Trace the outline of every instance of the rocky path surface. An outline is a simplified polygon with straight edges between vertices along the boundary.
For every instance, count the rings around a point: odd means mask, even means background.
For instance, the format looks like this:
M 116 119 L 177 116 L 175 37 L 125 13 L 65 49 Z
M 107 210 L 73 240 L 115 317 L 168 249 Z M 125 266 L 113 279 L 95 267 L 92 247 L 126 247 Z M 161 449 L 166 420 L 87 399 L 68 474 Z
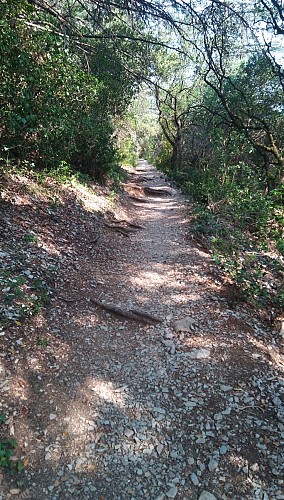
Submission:
M 89 255 L 85 253 L 58 294 L 63 300 L 54 300 L 43 319 L 26 332 L 25 343 L 39 329 L 48 343 L 20 358 L 15 369 L 6 368 L 10 392 L 2 388 L 3 409 L 8 407 L 5 397 L 12 397 L 15 405 L 22 408 L 11 413 L 8 423 L 15 432 L 27 464 L 21 483 L 1 477 L 2 499 L 14 497 L 36 500 L 87 499 L 101 500 L 172 499 L 227 500 L 236 499 L 284 499 L 284 414 L 283 410 L 284 380 L 281 346 L 275 334 L 240 306 L 232 306 L 224 292 L 220 277 L 212 272 L 213 265 L 210 256 L 198 248 L 188 237 L 188 207 L 182 195 L 170 187 L 164 177 L 142 160 L 130 176 L 126 189 L 129 194 L 128 219 L 144 229 L 136 228 L 128 238 L 109 229 L 103 235 L 96 251 Z M 161 319 L 161 323 L 149 325 L 114 315 L 91 302 L 92 298 L 127 310 L 138 309 Z M 142 194 L 144 185 L 158 189 L 157 193 L 150 189 L 147 197 Z

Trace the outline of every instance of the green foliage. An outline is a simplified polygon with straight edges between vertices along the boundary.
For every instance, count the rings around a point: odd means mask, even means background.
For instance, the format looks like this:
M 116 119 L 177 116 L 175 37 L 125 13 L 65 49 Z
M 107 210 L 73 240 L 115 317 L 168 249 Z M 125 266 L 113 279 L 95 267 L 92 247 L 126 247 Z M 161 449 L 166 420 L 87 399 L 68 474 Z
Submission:
M 205 241 L 207 246 L 211 249 L 215 262 L 228 272 L 249 300 L 264 306 L 270 306 L 281 310 L 284 306 L 282 287 L 284 268 L 280 260 L 275 257 L 275 250 L 283 255 L 284 217 L 283 205 L 279 204 L 283 192 L 282 187 L 266 195 L 261 188 L 261 183 L 256 181 L 255 177 L 249 174 L 250 170 L 248 166 L 238 165 L 229 169 L 230 176 L 226 174 L 220 169 L 201 171 L 197 169 L 192 169 L 187 172 L 186 179 L 176 175 L 175 177 L 192 200 L 198 202 L 194 211 L 192 227 L 194 232 Z M 243 175 L 237 175 L 241 167 L 242 173 L 246 172 L 246 184 Z
M 141 156 L 152 160 L 178 182 L 198 207 L 195 216 L 195 229 L 204 236 L 211 247 L 215 258 L 251 297 L 262 296 L 280 304 L 283 295 L 279 287 L 281 271 L 272 257 L 268 263 L 249 257 L 265 251 L 278 256 L 284 252 L 283 226 L 284 126 L 283 103 L 283 69 L 274 38 L 261 48 L 256 42 L 266 25 L 268 31 L 277 30 L 277 23 L 282 21 L 278 11 L 264 5 L 247 10 L 242 1 L 233 10 L 221 2 L 205 2 L 201 13 L 191 1 L 175 11 L 175 2 L 171 5 L 169 18 L 167 7 L 138 2 L 128 11 L 124 2 L 108 5 L 98 5 L 90 11 L 85 3 L 75 1 L 68 4 L 56 1 L 49 13 L 39 5 L 35 8 L 29 0 L 9 0 L 0 3 L 0 148 L 4 173 L 12 162 L 34 170 L 39 179 L 44 179 L 47 171 L 62 182 L 71 184 L 79 179 L 88 183 L 90 176 L 103 180 L 110 174 L 113 189 L 111 197 L 115 197 L 121 176 L 118 166 L 119 161 L 133 165 Z M 47 295 L 44 281 L 32 284 L 22 274 L 0 275 L 4 291 L 1 296 L 8 312 L 20 308 L 27 314 L 39 308 Z M 140 83 L 146 75 L 147 84 L 155 80 L 155 100 Z M 38 243 L 36 234 L 28 233 L 23 238 L 23 245 L 34 245 Z M 266 276 L 275 269 L 275 286 L 266 287 Z M 152 32 L 162 37 L 164 43 L 159 47 Z M 158 119 L 167 142 L 153 123 Z M 164 44 L 176 45 L 177 52 L 167 50 Z M 149 18 L 159 21 L 153 31 Z M 66 20 L 66 32 L 62 32 L 62 19 Z M 151 51 L 147 42 L 156 41 Z M 174 22 L 178 28 L 172 36 Z M 35 289 L 37 293 L 24 293 Z
M 37 344 L 38 346 L 46 348 L 47 347 L 49 343 L 48 339 L 44 338 L 40 338 L 39 340 L 38 338 Z
M 119 151 L 121 159 L 122 164 L 126 166 L 134 166 L 138 161 L 139 157 L 136 146 L 135 141 L 133 141 L 130 135 L 128 136 L 126 135 L 120 139 Z
M 282 286 L 284 269 L 281 258 L 284 248 L 284 187 L 280 177 L 283 173 L 284 130 L 283 111 L 283 88 L 268 58 L 260 54 L 245 58 L 242 62 L 230 59 L 223 53 L 219 53 L 221 64 L 217 72 L 217 60 L 205 69 L 205 82 L 199 81 L 195 88 L 191 87 L 183 114 L 182 130 L 178 153 L 179 163 L 172 165 L 164 145 L 161 150 L 157 165 L 179 184 L 187 195 L 195 204 L 193 219 L 193 230 L 210 249 L 215 260 L 230 275 L 250 301 L 277 309 L 284 307 Z M 164 120 L 170 123 L 172 110 L 177 109 L 173 105 L 169 113 L 164 109 Z M 182 104 L 180 93 L 176 93 L 177 104 Z
M 24 235 L 24 241 L 27 242 L 31 242 L 36 243 L 38 240 L 36 235 L 27 233 L 27 234 Z
M 116 125 L 119 150 L 121 158 L 123 164 L 132 166 L 136 164 L 139 158 L 146 158 L 151 161 L 155 158 L 158 151 L 157 146 L 159 139 L 159 130 L 157 122 L 157 115 L 154 106 L 153 98 L 147 89 L 142 87 L 137 95 Z
M 154 162 L 157 168 L 167 173 L 171 177 L 175 178 L 177 176 L 177 172 L 171 171 L 170 166 L 172 153 L 172 149 L 170 144 L 160 135 L 157 140 L 154 152 L 152 153 Z
M 0 436 L 0 467 L 4 470 L 8 471 L 9 473 L 13 475 L 20 472 L 24 471 L 24 464 L 19 460 L 11 460 L 15 452 L 17 446 L 17 442 L 14 438 L 8 437 L 4 437 Z M 5 415 L 0 415 L 0 424 L 5 423 L 6 419 Z M 1 434 L 2 436 L 2 431 Z
M 27 317 L 36 314 L 41 310 L 43 306 L 47 304 L 49 300 L 50 289 L 48 283 L 48 275 L 44 278 L 36 276 L 28 270 L 21 274 L 16 273 L 11 270 L 0 269 L 0 294 L 2 307 L 0 309 L 0 323 L 5 323 L 12 320 L 18 322 Z M 34 243 L 29 238 L 28 243 Z
M 127 178 L 127 174 L 125 170 L 122 168 L 118 168 L 116 167 L 109 170 L 108 175 L 108 180 L 113 191 L 118 192 L 121 187 L 121 182 L 125 182 Z
M 47 20 L 45 14 L 35 13 L 30 4 L 24 0 L 1 3 L 0 64 L 0 94 L 1 98 L 0 119 L 1 123 L 0 136 L 1 159 L 7 164 L 11 159 L 32 162 L 38 167 L 53 170 L 66 163 L 83 172 L 99 178 L 105 177 L 109 169 L 114 169 L 117 164 L 113 134 L 112 118 L 114 113 L 122 112 L 133 94 L 133 79 L 126 75 L 122 65 L 119 54 L 113 53 L 110 57 L 106 43 L 98 42 L 94 47 L 87 68 L 85 59 L 79 51 L 70 45 L 68 50 L 64 50 L 62 39 L 50 30 L 38 28 L 34 20 L 38 15 L 38 22 L 45 26 Z

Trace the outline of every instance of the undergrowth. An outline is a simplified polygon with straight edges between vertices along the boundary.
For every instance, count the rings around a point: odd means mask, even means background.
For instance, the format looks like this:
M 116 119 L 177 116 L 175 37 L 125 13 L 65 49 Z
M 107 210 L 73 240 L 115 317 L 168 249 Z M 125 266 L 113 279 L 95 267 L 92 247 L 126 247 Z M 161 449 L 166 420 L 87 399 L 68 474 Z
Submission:
M 2 161 L 0 165 L 0 225 L 2 229 L 0 240 L 0 327 L 11 322 L 21 325 L 22 321 L 26 318 L 39 313 L 48 303 L 53 292 L 54 280 L 57 270 L 57 260 L 45 247 L 44 238 L 42 231 L 50 221 L 57 220 L 59 210 L 64 210 L 64 204 L 71 199 L 77 206 L 84 207 L 93 194 L 99 194 L 103 191 L 105 199 L 110 203 L 115 203 L 116 194 L 126 173 L 121 169 L 113 168 L 105 180 L 105 187 L 99 187 L 89 175 L 73 169 L 65 162 L 61 162 L 60 166 L 52 169 L 37 169 L 33 163 L 23 161 L 20 165 L 8 164 Z M 24 197 L 32 209 L 39 224 L 38 230 L 30 226 L 28 214 L 24 215 L 25 207 L 17 207 L 17 196 Z M 13 207 L 16 202 L 15 210 Z M 9 210 L 11 214 L 9 219 Z
M 24 175 L 33 180 L 39 185 L 43 185 L 50 181 L 54 181 L 65 186 L 72 186 L 81 185 L 94 188 L 96 180 L 90 175 L 74 168 L 68 162 L 62 161 L 57 167 L 39 168 L 32 162 L 24 161 L 17 165 L 6 161 L 0 158 L 0 197 L 1 195 L 1 178 L 11 175 Z M 103 185 L 107 184 L 112 189 L 118 190 L 122 181 L 125 181 L 127 174 L 125 170 L 114 163 L 113 166 L 110 166 L 107 174 L 100 178 L 100 184 Z
M 9 436 L 5 436 L 5 432 L 3 432 L 3 426 L 5 423 L 6 419 L 5 415 L 0 415 L 0 422 L 1 426 L 0 431 L 0 465 L 1 469 L 6 471 L 13 475 L 20 472 L 24 471 L 24 466 L 23 462 L 19 460 L 15 457 L 15 453 L 17 446 L 17 442 L 15 438 Z
M 35 265 L 27 265 L 25 258 L 24 243 L 22 248 L 13 248 L 9 251 L 0 251 L 1 260 L 2 262 L 0 270 L 0 326 L 12 321 L 19 325 L 23 319 L 33 315 L 39 313 L 43 307 L 48 305 L 52 291 L 52 280 L 54 271 L 51 267 L 44 269 Z
M 283 284 L 284 266 L 284 186 L 279 187 L 268 194 L 264 193 L 261 185 L 249 171 L 249 167 L 242 165 L 232 167 L 225 172 L 216 170 L 213 176 L 212 171 L 191 168 L 184 172 L 177 172 L 167 171 L 168 175 L 181 187 L 183 191 L 194 203 L 192 223 L 192 229 L 194 233 L 212 253 L 215 262 L 223 268 L 230 276 L 238 286 L 245 298 L 255 305 L 269 309 L 270 316 L 276 315 L 284 310 L 284 288 Z

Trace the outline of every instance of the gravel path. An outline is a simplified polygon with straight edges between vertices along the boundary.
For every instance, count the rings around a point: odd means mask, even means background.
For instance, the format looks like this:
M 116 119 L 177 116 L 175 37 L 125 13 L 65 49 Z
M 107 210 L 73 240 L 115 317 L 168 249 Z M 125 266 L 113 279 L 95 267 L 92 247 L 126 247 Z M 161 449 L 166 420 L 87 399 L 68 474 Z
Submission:
M 11 412 L 8 424 L 15 431 L 27 464 L 20 483 L 0 476 L 0 498 L 29 498 L 33 500 L 86 499 L 108 500 L 165 499 L 284 499 L 284 405 L 284 369 L 280 339 L 241 306 L 232 307 L 210 257 L 188 238 L 188 207 L 183 196 L 169 186 L 163 176 L 142 160 L 130 176 L 126 190 L 133 196 L 128 203 L 128 217 L 144 228 L 137 230 L 128 238 L 109 229 L 102 236 L 97 250 L 92 255 L 84 254 L 69 271 L 59 293 L 65 297 L 65 301 L 54 301 L 43 317 L 28 327 L 26 334 L 26 354 L 19 357 L 16 369 L 3 366 L 6 386 L 2 384 L 3 409 L 9 408 L 8 394 L 22 411 Z M 162 322 L 156 325 L 145 325 L 116 316 L 92 304 L 91 297 L 127 309 L 135 308 L 161 318 Z M 48 339 L 48 344 L 31 352 L 27 347 L 29 335 L 41 331 L 40 336 Z M 167 190 L 163 196 L 150 195 L 139 202 L 142 184 Z

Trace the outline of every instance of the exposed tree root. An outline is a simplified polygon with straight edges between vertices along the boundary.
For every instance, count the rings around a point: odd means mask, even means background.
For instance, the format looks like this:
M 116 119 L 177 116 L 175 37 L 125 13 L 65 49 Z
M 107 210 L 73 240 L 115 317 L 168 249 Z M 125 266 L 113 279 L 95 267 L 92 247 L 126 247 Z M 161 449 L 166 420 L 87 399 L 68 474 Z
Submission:
M 169 189 L 165 189 L 157 187 L 144 186 L 144 191 L 145 195 L 152 196 L 159 196 L 164 197 L 162 196 L 167 196 L 171 195 L 171 193 Z
M 137 197 L 132 195 L 129 195 L 129 198 L 134 201 L 140 203 L 148 203 L 148 200 L 144 198 Z
M 163 322 L 161 319 L 153 316 L 143 311 L 133 309 L 127 310 L 121 308 L 115 305 L 107 304 L 96 299 L 90 298 L 91 302 L 105 310 L 114 314 L 133 320 L 147 324 L 155 324 Z

